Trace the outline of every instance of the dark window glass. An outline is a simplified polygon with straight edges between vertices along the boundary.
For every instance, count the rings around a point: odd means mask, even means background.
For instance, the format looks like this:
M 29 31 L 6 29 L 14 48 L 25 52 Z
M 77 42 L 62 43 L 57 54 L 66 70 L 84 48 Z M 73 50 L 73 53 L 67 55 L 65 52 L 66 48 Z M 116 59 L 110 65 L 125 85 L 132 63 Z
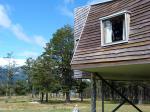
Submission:
M 112 42 L 119 41 L 123 40 L 123 25 L 124 19 L 124 15 L 122 15 L 115 17 L 111 18 L 111 20 L 110 20 L 112 24 Z

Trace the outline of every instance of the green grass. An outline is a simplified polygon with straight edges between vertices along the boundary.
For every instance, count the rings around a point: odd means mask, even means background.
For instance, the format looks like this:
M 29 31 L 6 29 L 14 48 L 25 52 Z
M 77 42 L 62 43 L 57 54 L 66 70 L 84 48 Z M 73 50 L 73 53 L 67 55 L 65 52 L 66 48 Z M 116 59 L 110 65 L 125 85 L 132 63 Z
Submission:
M 2 97 L 0 97 L 0 112 L 72 112 L 74 105 L 78 104 L 78 109 L 79 107 L 80 112 L 90 112 L 90 100 L 88 99 L 81 103 L 80 101 L 74 99 L 71 103 L 67 104 L 65 103 L 63 99 L 62 100 L 54 99 L 49 101 L 49 103 L 42 103 L 44 104 L 38 103 L 31 103 L 32 99 L 28 97 L 24 96 L 25 97 L 12 97 L 10 100 L 9 98 L 7 104 L 5 101 L 6 98 Z M 133 107 L 127 104 L 122 107 L 116 112 L 138 112 Z M 112 104 L 109 102 L 105 102 L 105 110 L 106 112 L 110 112 L 119 104 Z M 150 112 L 150 105 L 146 104 L 148 105 L 136 105 L 144 111 L 142 112 Z M 97 101 L 97 112 L 101 112 L 101 102 L 99 101 Z

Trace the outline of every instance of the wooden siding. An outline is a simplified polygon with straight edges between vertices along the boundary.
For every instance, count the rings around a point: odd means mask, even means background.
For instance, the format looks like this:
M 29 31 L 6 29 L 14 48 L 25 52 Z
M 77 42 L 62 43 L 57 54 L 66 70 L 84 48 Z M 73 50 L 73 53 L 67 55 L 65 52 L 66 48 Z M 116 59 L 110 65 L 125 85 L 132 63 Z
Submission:
M 76 46 L 77 45 L 77 41 L 75 40 L 78 40 L 80 37 L 83 29 L 88 15 L 90 8 L 90 6 L 86 6 L 84 7 L 76 8 L 74 12 L 74 18 L 75 16 L 74 20 L 74 24 L 75 22 L 74 27 L 74 38 L 75 36 L 74 40 Z
M 90 9 L 90 6 L 86 6 L 84 7 L 76 8 L 74 12 L 74 18 L 75 16 L 74 20 L 74 24 L 75 22 L 74 27 L 74 38 L 75 36 L 74 41 L 74 47 L 76 51 L 76 47 L 78 43 L 81 36 L 81 34 L 83 30 L 87 17 Z M 74 77 L 75 79 L 86 78 L 83 76 L 83 72 L 79 70 L 74 70 Z
M 75 79 L 79 79 L 82 78 L 82 71 L 78 70 L 74 70 L 74 77 Z
M 74 78 L 77 79 L 90 79 L 91 77 L 91 73 L 85 72 L 78 70 L 74 70 Z
M 132 60 L 133 64 L 134 63 L 138 60 L 146 59 L 150 59 L 150 0 L 114 0 L 116 1 L 100 4 L 92 5 L 90 9 L 89 15 L 88 15 L 86 23 L 80 39 L 75 53 L 71 63 L 73 68 L 78 68 L 86 66 L 88 68 L 89 64 L 92 64 L 92 66 L 102 63 L 110 63 L 114 65 L 119 62 L 124 63 Z M 101 39 L 100 22 L 99 18 L 107 16 L 125 10 L 131 12 L 130 17 L 130 23 L 129 40 L 128 42 L 121 44 L 114 45 L 103 47 L 101 45 Z M 78 25 L 75 20 L 75 29 L 77 25 Z M 76 34 L 75 37 L 76 39 Z

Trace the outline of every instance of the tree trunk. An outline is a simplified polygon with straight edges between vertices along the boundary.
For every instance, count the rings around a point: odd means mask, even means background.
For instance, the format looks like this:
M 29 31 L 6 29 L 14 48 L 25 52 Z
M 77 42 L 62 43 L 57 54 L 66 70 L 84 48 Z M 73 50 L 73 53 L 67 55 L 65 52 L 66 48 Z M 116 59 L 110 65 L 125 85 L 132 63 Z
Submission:
M 41 101 L 41 94 L 42 93 L 38 92 L 38 97 Z
M 48 92 L 46 92 L 46 101 L 48 104 Z
M 139 99 L 138 104 L 143 104 L 143 88 L 141 87 L 139 87 L 139 96 L 138 94 Z
M 44 92 L 41 92 L 41 100 L 40 98 L 42 104 L 44 97 Z
M 112 100 L 116 99 L 114 97 L 114 92 L 111 88 L 110 92 L 111 90 L 111 100 Z M 114 82 L 111 82 L 111 84 L 114 88 L 115 87 Z
M 83 101 L 83 92 L 80 92 L 80 97 L 82 103 Z
M 69 103 L 70 101 L 70 93 L 68 92 L 66 92 L 66 103 Z
M 63 98 L 65 98 L 65 92 L 63 92 Z
M 138 87 L 136 86 L 134 86 L 134 104 L 138 104 Z
M 32 88 L 32 98 L 34 98 L 35 91 L 33 85 Z
M 11 90 L 11 86 L 9 89 L 9 100 L 11 98 L 11 94 L 12 94 Z
M 9 85 L 7 80 L 7 86 L 6 86 L 6 97 L 8 97 L 8 91 L 10 90 L 8 89 L 9 88 Z M 8 80 L 8 79 L 7 79 Z

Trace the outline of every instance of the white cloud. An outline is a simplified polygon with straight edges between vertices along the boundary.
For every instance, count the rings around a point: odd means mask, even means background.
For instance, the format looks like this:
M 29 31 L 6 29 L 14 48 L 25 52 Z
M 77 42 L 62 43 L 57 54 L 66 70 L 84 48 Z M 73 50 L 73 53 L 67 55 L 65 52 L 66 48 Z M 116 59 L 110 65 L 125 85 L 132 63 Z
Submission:
M 37 44 L 42 47 L 45 47 L 46 43 L 46 40 L 41 36 L 34 36 L 34 37 L 36 44 Z
M 10 62 L 11 63 L 15 62 L 16 66 L 20 66 L 24 65 L 26 60 L 24 59 L 11 59 Z M 0 58 L 0 66 L 5 66 L 9 64 L 9 63 L 8 59 L 4 58 Z
M 28 57 L 35 58 L 39 55 L 37 52 L 28 51 L 24 51 L 24 52 L 18 54 L 18 56 L 22 56 L 28 58 Z
M 31 42 L 31 38 L 28 36 L 23 32 L 23 27 L 22 29 L 21 25 L 17 24 L 16 25 L 12 25 L 11 28 L 11 30 L 15 36 L 19 39 L 29 43 Z
M 73 18 L 73 11 L 69 9 L 69 5 L 73 4 L 74 2 L 74 0 L 64 0 L 64 5 L 60 6 L 59 8 L 61 12 L 61 14 L 66 16 L 69 17 Z
M 105 2 L 109 1 L 113 1 L 111 0 L 89 0 L 87 3 L 87 5 L 92 5 L 93 4 Z
M 73 11 L 70 10 L 66 7 L 61 7 L 61 11 L 63 15 L 70 17 L 73 17 Z
M 73 0 L 64 0 L 64 1 L 66 4 L 73 3 L 75 1 Z
M 5 28 L 9 28 L 11 25 L 11 21 L 7 14 L 6 8 L 2 5 L 0 3 L 0 26 Z
M 9 6 L 5 7 L 5 6 L 0 4 L 0 26 L 4 28 L 6 28 L 12 32 L 18 39 L 28 43 L 36 44 L 40 46 L 42 46 L 46 43 L 45 39 L 41 36 L 38 36 L 35 40 L 35 37 L 34 36 L 30 36 L 25 33 L 22 26 L 19 24 L 13 23 L 9 17 L 7 11 L 7 7 Z

